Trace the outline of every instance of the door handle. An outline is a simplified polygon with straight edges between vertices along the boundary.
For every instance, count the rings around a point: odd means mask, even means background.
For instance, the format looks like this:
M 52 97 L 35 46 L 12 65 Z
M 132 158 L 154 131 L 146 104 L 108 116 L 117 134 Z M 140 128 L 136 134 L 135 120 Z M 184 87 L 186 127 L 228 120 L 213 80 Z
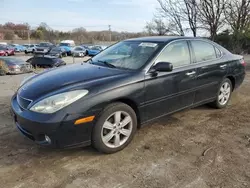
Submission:
M 220 68 L 224 68 L 228 65 L 225 64 L 224 65 L 220 65 Z
M 193 71 L 191 72 L 186 73 L 187 76 L 193 75 L 197 72 Z

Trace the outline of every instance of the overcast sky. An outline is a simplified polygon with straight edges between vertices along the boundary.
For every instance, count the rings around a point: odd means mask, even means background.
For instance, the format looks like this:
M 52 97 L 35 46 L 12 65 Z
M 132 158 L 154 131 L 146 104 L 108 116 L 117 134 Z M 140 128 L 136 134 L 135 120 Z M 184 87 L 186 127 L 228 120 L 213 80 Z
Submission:
M 88 30 L 106 30 L 110 24 L 112 29 L 112 30 L 121 31 L 127 31 L 138 32 L 143 30 L 146 22 L 147 21 L 151 20 L 157 6 L 157 0 L 0 0 L 0 23 L 2 24 L 8 21 L 19 23 L 28 22 L 33 27 L 38 26 L 40 22 L 45 22 L 54 29 L 67 31 L 79 27 L 84 27 Z

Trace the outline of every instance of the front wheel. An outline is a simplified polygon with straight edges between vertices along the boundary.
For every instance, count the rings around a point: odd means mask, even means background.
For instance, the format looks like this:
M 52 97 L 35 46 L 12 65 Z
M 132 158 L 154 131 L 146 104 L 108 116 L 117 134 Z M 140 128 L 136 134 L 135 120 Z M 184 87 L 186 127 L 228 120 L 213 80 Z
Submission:
M 219 92 L 218 90 L 217 95 L 216 102 L 215 100 L 212 104 L 212 106 L 219 109 L 224 108 L 227 106 L 230 100 L 232 92 L 232 85 L 231 81 L 227 78 L 223 80 L 219 88 Z
M 137 118 L 135 113 L 133 109 L 129 106 L 123 103 L 114 103 L 107 106 L 98 118 L 95 126 L 92 133 L 92 145 L 99 151 L 105 153 L 114 153 L 119 151 L 125 148 L 131 141 L 137 129 Z

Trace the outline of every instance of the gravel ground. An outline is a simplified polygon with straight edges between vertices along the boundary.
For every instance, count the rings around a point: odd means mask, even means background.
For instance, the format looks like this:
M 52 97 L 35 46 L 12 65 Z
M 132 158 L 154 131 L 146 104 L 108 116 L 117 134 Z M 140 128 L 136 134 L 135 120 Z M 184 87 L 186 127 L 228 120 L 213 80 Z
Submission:
M 250 188 L 250 95 L 250 73 L 249 71 L 242 86 L 234 92 L 230 105 L 226 109 L 216 110 L 206 106 L 186 110 L 158 120 L 139 130 L 131 144 L 121 152 L 110 155 L 100 154 L 90 147 L 70 150 L 53 150 L 40 147 L 25 138 L 17 131 L 10 115 L 10 98 L 22 80 L 27 75 L 4 76 L 0 78 L 0 180 L 2 188 L 12 187 L 21 188 L 34 187 L 38 188 L 43 187 L 71 188 L 76 187 L 97 188 L 101 187 L 112 188 L 141 188 L 145 187 L 154 188 L 162 187 L 169 188 Z M 68 57 L 65 61 L 72 62 L 72 58 Z M 246 57 L 246 61 L 250 63 L 250 57 Z

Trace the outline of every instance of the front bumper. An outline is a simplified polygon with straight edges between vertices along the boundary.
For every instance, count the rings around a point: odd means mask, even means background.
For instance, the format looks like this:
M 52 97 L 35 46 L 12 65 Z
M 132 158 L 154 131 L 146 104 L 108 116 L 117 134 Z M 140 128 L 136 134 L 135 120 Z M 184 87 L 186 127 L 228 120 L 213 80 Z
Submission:
M 61 111 L 59 113 L 51 114 L 41 114 L 22 109 L 19 105 L 17 100 L 15 95 L 12 99 L 11 104 L 14 120 L 17 127 L 20 132 L 26 137 L 38 144 L 44 146 L 55 148 L 64 148 L 79 147 L 86 146 L 91 144 L 91 137 L 92 129 L 95 121 L 87 123 L 78 125 L 74 125 L 75 120 L 92 115 L 95 115 L 92 110 L 89 114 L 88 112 L 81 114 L 68 114 Z M 49 140 L 45 138 L 49 138 Z

